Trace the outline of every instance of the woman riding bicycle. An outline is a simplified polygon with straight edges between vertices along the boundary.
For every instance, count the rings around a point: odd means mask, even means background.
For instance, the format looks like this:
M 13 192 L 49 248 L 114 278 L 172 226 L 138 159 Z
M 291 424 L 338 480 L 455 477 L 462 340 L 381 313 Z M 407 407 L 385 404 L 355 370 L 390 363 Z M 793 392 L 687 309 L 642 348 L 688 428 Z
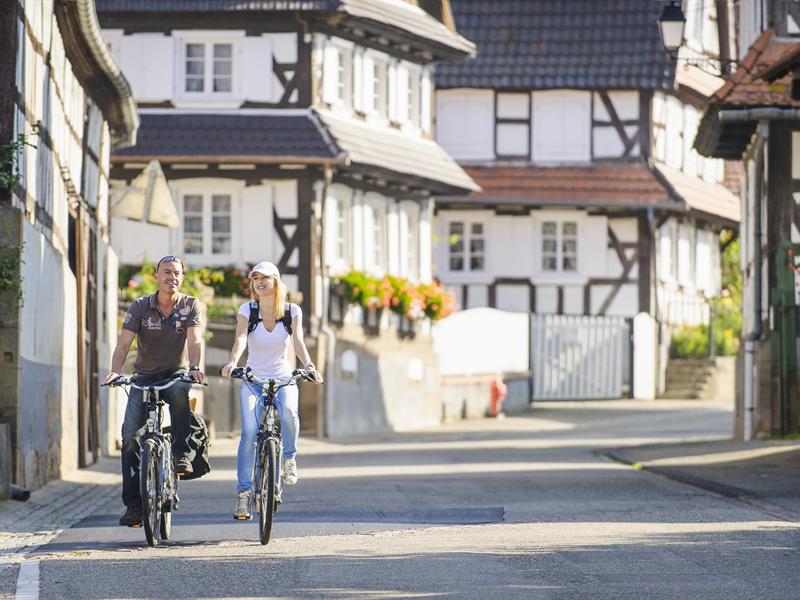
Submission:
M 322 377 L 313 364 L 303 339 L 302 314 L 300 306 L 286 302 L 286 288 L 275 265 L 269 262 L 261 262 L 254 266 L 249 275 L 252 302 L 245 303 L 239 308 L 235 338 L 228 362 L 222 369 L 222 375 L 229 378 L 246 346 L 248 353 L 247 365 L 260 379 L 289 377 L 293 370 L 293 362 L 290 358 L 290 347 L 316 383 L 322 383 Z M 258 424 L 257 410 L 262 409 L 253 389 L 243 380 L 240 389 L 240 404 L 242 431 L 237 457 L 238 488 L 234 519 L 250 518 L 250 499 Z M 275 399 L 281 423 L 284 463 L 281 470 L 285 484 L 292 485 L 298 481 L 296 457 L 299 432 L 298 391 L 293 385 L 281 389 Z

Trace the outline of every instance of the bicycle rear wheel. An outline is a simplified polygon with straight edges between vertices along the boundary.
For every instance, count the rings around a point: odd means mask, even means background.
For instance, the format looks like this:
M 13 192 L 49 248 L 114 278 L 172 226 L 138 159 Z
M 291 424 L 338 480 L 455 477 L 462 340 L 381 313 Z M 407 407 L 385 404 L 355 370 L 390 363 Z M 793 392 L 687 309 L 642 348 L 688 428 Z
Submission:
M 171 523 L 172 511 L 176 509 L 177 487 L 177 478 L 171 464 L 167 464 L 166 468 L 167 470 L 165 474 L 167 483 L 161 505 L 160 528 L 160 535 L 162 540 L 169 540 L 171 533 Z
M 146 440 L 142 445 L 141 451 L 140 474 L 140 489 L 142 508 L 143 523 L 147 541 L 150 546 L 157 546 L 159 542 L 162 510 L 161 506 L 159 472 L 160 453 L 157 443 L 152 440 Z
M 269 542 L 276 503 L 275 502 L 277 490 L 277 475 L 278 471 L 277 458 L 277 447 L 274 439 L 268 438 L 260 447 L 261 452 L 258 458 L 260 462 L 258 489 L 259 517 L 259 531 L 261 544 L 265 545 Z

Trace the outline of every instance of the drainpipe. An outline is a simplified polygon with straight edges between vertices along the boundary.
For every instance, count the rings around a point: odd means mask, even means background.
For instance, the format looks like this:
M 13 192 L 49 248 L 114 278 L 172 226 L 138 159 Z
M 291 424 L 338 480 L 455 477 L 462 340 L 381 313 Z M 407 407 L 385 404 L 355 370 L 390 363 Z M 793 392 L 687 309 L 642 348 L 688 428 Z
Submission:
M 755 173 L 754 224 L 753 232 L 754 246 L 753 252 L 754 288 L 754 300 L 753 307 L 754 325 L 753 329 L 745 338 L 744 373 L 744 413 L 743 434 L 744 440 L 748 441 L 753 438 L 755 419 L 755 409 L 757 402 L 757 379 L 755 375 L 755 356 L 758 342 L 762 334 L 762 221 L 763 183 L 764 149 L 769 136 L 769 124 L 767 120 L 759 121 L 758 130 L 758 136 L 755 149 Z
M 322 316 L 320 329 L 326 339 L 327 348 L 326 352 L 324 406 L 322 426 L 317 429 L 321 438 L 329 435 L 329 428 L 333 414 L 334 393 L 335 389 L 334 359 L 336 339 L 335 335 L 328 322 L 329 308 L 329 290 L 325 290 L 326 273 L 325 234 L 325 222 L 328 188 L 332 178 L 332 170 L 330 166 L 325 166 L 324 171 L 323 184 L 321 192 L 320 211 L 320 231 L 319 240 L 320 272 L 323 277 Z

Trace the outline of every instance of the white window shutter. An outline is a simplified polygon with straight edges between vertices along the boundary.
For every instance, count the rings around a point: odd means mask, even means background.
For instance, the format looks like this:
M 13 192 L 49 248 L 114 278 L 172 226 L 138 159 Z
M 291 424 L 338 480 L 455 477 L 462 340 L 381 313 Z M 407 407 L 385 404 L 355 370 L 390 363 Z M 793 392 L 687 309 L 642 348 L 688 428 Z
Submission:
M 363 53 L 359 52 L 354 52 L 352 56 L 352 65 L 353 87 L 352 96 L 353 108 L 357 111 L 364 112 L 367 106 L 364 101 L 364 81 L 365 79 L 363 69 Z
M 324 50 L 323 73 L 322 99 L 324 103 L 333 104 L 338 100 L 338 71 L 340 56 L 338 49 L 332 46 L 327 46 Z
M 426 70 L 423 74 L 421 85 L 421 105 L 420 109 L 421 119 L 421 128 L 426 133 L 430 133 L 432 128 L 431 125 L 432 93 L 432 88 L 431 75 L 429 70 Z

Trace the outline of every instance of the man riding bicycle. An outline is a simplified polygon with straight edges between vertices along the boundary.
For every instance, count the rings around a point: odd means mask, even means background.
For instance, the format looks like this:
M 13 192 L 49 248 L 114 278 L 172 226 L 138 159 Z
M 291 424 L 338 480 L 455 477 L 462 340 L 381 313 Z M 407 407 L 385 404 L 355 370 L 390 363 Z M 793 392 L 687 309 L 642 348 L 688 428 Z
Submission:
M 184 274 L 183 264 L 180 258 L 167 255 L 158 262 L 154 275 L 159 287 L 157 293 L 139 298 L 131 304 L 123 321 L 122 330 L 112 357 L 111 369 L 103 383 L 108 383 L 119 377 L 132 342 L 138 336 L 137 358 L 134 367 L 134 380 L 140 384 L 147 384 L 163 380 L 175 374 L 188 371 L 195 383 L 203 384 L 204 376 L 199 367 L 203 348 L 201 321 L 203 305 L 198 299 L 179 293 Z M 129 396 L 122 428 L 121 464 L 122 470 L 122 498 L 127 510 L 118 523 L 124 526 L 138 526 L 142 520 L 139 480 L 139 445 L 138 432 L 145 423 L 146 414 L 142 390 L 132 389 Z M 169 403 L 173 435 L 173 454 L 175 458 L 175 472 L 179 476 L 191 473 L 193 454 L 187 440 L 190 434 L 189 383 L 177 383 L 163 392 L 162 397 Z

